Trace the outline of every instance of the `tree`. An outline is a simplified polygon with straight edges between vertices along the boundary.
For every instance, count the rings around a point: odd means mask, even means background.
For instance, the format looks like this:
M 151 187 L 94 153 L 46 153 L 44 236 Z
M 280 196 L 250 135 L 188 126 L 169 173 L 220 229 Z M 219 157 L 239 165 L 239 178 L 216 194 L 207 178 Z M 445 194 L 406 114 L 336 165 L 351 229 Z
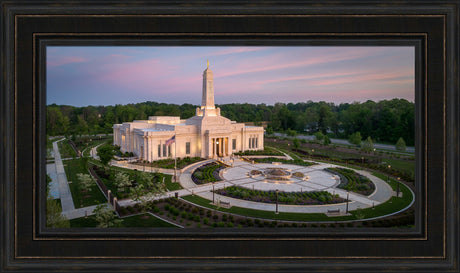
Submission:
M 46 205 L 46 211 L 47 209 L 46 218 L 46 226 L 52 228 L 65 228 L 70 227 L 70 223 L 66 216 L 62 215 L 62 210 L 60 205 L 59 205 L 57 200 L 52 199 L 51 195 L 48 193 Z
M 300 142 L 298 138 L 294 138 L 293 141 L 293 146 L 295 149 L 299 149 L 300 147 Z
M 115 176 L 114 181 L 115 179 L 115 183 L 118 189 L 118 191 L 123 191 L 124 189 L 124 187 L 128 187 L 132 185 L 132 184 L 129 178 L 129 175 L 121 172 L 118 172 Z
M 98 222 L 97 227 L 105 228 L 112 227 L 117 227 L 121 224 L 122 220 L 121 219 L 117 219 L 117 216 L 113 210 L 106 204 L 99 204 L 101 205 L 97 205 L 93 212 L 94 212 L 96 221 Z
M 331 144 L 331 142 L 330 138 L 326 135 L 325 134 L 323 141 L 323 145 L 327 145 Z
M 97 153 L 99 157 L 101 162 L 105 165 L 107 165 L 113 157 L 115 155 L 115 151 L 114 151 L 112 146 L 108 144 L 104 145 L 103 145 L 97 149 Z
M 274 132 L 272 127 L 271 126 L 267 126 L 266 131 L 267 135 L 272 135 Z
M 294 130 L 291 130 L 290 128 L 286 130 L 286 134 L 289 136 L 291 136 L 295 137 L 297 134 L 298 133 Z
M 395 149 L 399 151 L 405 151 L 406 149 L 406 144 L 403 138 L 401 137 L 400 137 L 395 145 Z
M 143 184 L 145 188 L 150 188 L 154 186 L 153 178 L 155 178 L 149 173 L 143 172 L 139 172 L 137 176 L 137 179 L 139 184 Z
M 166 187 L 163 179 L 162 181 L 157 181 L 146 192 L 144 184 L 138 184 L 138 186 L 134 187 L 131 188 L 130 196 L 134 201 L 138 201 L 142 208 L 146 211 L 150 210 L 152 205 L 153 205 L 151 201 L 160 196 L 165 194 L 166 190 Z
M 351 134 L 348 139 L 349 143 L 359 146 L 361 145 L 361 142 L 362 138 L 360 132 L 356 132 L 352 134 Z
M 370 136 L 364 141 L 363 140 L 362 146 L 362 150 L 366 152 L 371 152 L 373 149 L 373 142 Z
M 77 176 L 80 183 L 79 184 L 80 189 L 83 191 L 89 191 L 93 190 L 91 188 L 94 184 L 95 183 L 95 179 L 89 174 L 78 173 Z
M 319 131 L 314 134 L 314 135 L 316 139 L 317 142 L 320 142 L 324 140 L 325 136 L 321 131 Z

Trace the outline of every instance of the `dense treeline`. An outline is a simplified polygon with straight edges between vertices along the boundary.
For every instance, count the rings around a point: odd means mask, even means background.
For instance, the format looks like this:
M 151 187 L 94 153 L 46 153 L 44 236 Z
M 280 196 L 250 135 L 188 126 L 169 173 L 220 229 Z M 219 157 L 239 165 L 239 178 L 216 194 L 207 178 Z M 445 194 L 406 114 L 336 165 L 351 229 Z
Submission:
M 414 145 L 415 119 L 415 104 L 403 99 L 394 99 L 375 102 L 370 100 L 363 103 L 344 103 L 337 105 L 331 103 L 310 101 L 293 104 L 276 103 L 275 105 L 257 104 L 230 104 L 220 105 L 223 116 L 239 122 L 252 122 L 259 123 L 264 121 L 268 122 L 268 130 L 283 131 L 290 129 L 302 133 L 314 133 L 319 131 L 332 137 L 345 138 L 356 132 L 360 132 L 363 139 L 369 137 L 378 142 L 386 142 L 394 144 L 401 137 L 405 140 L 407 145 Z M 61 135 L 111 133 L 113 124 L 140 119 L 146 119 L 150 116 L 158 115 L 179 116 L 183 119 L 189 118 L 195 114 L 196 106 L 189 104 L 178 105 L 152 102 L 110 106 L 95 106 L 79 107 L 51 105 L 47 106 L 47 131 L 49 135 Z

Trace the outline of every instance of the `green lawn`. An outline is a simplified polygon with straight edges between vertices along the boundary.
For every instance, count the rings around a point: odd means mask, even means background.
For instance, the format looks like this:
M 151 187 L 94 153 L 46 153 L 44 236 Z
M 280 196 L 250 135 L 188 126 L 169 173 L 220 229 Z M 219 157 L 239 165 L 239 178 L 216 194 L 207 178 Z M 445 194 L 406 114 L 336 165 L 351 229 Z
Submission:
M 363 219 L 368 218 L 372 218 L 384 215 L 401 210 L 410 204 L 413 197 L 409 190 L 405 185 L 401 184 L 400 189 L 403 194 L 403 198 L 392 197 L 389 202 L 384 203 L 374 207 L 374 209 L 370 208 L 360 210 L 359 212 L 355 211 L 351 211 L 352 216 L 347 216 L 329 217 L 324 214 L 320 213 L 302 214 L 304 213 L 287 213 L 281 212 L 277 215 L 273 212 L 250 209 L 238 207 L 231 207 L 230 209 L 222 208 L 217 209 L 220 211 L 237 214 L 243 216 L 254 217 L 277 220 L 302 221 L 336 221 L 357 220 L 356 214 L 358 213 L 358 216 L 363 216 Z M 205 199 L 198 196 L 193 196 L 192 195 L 180 197 L 183 199 L 204 207 L 214 209 L 218 208 L 210 203 L 210 200 Z
M 61 158 L 72 158 L 77 156 L 76 153 L 70 145 L 67 140 L 63 140 L 63 141 L 58 142 L 58 146 L 60 154 L 61 154 Z
M 83 156 L 90 156 L 90 154 L 91 148 L 92 148 L 96 146 L 103 143 L 110 143 L 111 141 L 112 140 L 103 139 L 99 140 L 99 138 L 88 143 L 88 145 L 81 145 L 80 143 L 76 143 L 78 148 L 82 151 L 83 151 Z
M 84 207 L 98 204 L 107 202 L 104 196 L 99 188 L 96 183 L 91 187 L 91 191 L 86 192 L 82 192 L 79 187 L 79 181 L 77 175 L 79 173 L 89 174 L 86 168 L 82 163 L 82 159 L 74 159 L 70 160 L 66 160 L 64 163 L 64 167 L 68 181 L 73 182 L 69 184 L 72 195 L 73 201 L 76 208 Z
M 387 165 L 391 165 L 392 167 L 393 168 L 406 171 L 414 175 L 415 171 L 415 161 L 411 161 L 396 159 L 388 158 L 384 158 L 386 159 L 382 159 L 382 161 L 386 162 Z
M 167 222 L 161 220 L 149 214 L 143 214 L 139 215 L 131 216 L 122 218 L 121 227 L 173 227 L 175 228 L 178 227 Z M 78 218 L 70 220 L 70 227 L 97 227 L 97 222 L 94 215 L 91 216 Z
M 183 189 L 183 187 L 178 182 L 174 183 L 170 180 L 172 180 L 172 175 L 166 175 L 165 173 L 165 181 L 166 187 L 169 191 L 173 191 Z

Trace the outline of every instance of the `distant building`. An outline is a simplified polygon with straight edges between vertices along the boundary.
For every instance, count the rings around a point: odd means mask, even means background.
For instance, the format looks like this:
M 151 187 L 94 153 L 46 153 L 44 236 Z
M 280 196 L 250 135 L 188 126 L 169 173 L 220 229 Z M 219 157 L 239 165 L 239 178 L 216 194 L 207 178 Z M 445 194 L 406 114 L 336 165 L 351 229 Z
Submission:
M 180 117 L 166 116 L 152 116 L 147 120 L 136 120 L 119 124 L 114 124 L 113 128 L 114 144 L 120 146 L 122 152 L 132 152 L 142 160 L 153 161 L 173 157 L 194 157 L 211 158 L 229 156 L 236 152 L 251 150 L 264 150 L 264 127 L 252 126 L 247 126 L 243 123 L 237 123 L 220 115 L 220 108 L 215 108 L 214 101 L 213 72 L 209 68 L 209 63 L 203 74 L 202 102 L 200 107 L 196 109 L 196 115 L 183 121 Z

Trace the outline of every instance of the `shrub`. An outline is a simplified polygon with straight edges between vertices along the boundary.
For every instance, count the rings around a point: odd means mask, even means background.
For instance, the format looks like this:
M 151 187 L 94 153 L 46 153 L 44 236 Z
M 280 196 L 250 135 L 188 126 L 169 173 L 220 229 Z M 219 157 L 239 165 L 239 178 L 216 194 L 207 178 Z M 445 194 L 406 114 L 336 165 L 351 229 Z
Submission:
M 205 217 L 204 219 L 203 217 L 203 224 L 208 225 L 209 223 L 209 218 Z

